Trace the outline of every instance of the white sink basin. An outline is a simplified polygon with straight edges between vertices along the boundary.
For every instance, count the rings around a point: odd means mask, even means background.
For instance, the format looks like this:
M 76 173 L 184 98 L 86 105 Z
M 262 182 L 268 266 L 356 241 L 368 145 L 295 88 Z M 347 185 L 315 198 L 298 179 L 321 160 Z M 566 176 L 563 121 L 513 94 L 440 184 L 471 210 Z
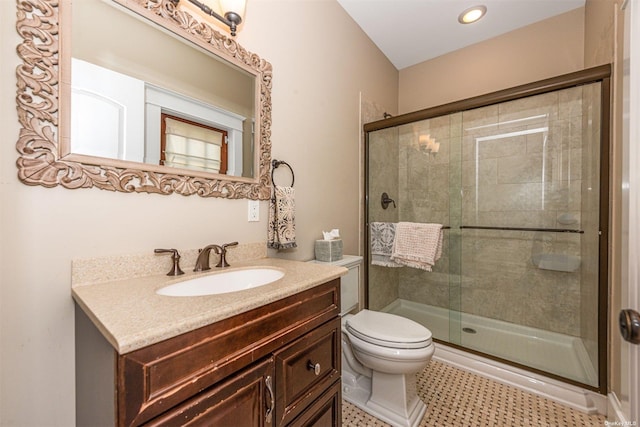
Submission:
M 266 267 L 244 269 L 227 271 L 199 277 L 166 286 L 156 291 L 157 294 L 168 296 L 199 296 L 221 294 L 251 289 L 269 284 L 283 277 L 284 271 Z

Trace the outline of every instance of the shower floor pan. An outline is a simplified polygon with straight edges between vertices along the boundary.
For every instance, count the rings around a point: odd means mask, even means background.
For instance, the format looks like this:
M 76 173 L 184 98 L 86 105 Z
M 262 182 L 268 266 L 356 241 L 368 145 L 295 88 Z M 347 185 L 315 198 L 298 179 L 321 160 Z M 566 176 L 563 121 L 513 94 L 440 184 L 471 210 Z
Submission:
M 382 310 L 411 319 L 427 327 L 437 339 L 507 360 L 585 384 L 597 386 L 597 374 L 591 363 L 584 345 L 579 338 L 464 313 L 455 313 L 451 318 L 448 309 L 398 299 Z

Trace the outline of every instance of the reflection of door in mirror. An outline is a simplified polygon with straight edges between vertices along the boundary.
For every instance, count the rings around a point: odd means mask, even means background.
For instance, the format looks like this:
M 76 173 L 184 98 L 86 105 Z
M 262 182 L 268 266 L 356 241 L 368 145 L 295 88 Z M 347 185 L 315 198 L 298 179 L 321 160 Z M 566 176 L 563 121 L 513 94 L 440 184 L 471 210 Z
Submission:
M 71 125 L 71 135 L 74 153 L 100 157 L 141 162 L 144 162 L 144 148 L 143 144 L 145 131 L 144 127 L 145 113 L 145 85 L 143 81 L 131 77 L 81 60 L 72 59 L 72 87 L 71 102 L 73 106 Z
M 161 152 L 160 165 L 225 174 L 227 170 L 227 132 L 223 130 L 167 114 L 161 113 Z

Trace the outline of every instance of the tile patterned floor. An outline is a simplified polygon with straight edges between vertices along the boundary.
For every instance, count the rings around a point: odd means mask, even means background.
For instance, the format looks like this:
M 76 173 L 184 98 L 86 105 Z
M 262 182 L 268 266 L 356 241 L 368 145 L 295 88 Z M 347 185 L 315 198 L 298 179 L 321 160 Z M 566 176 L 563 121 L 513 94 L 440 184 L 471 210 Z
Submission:
M 442 427 L 476 427 L 493 426 L 497 427 L 540 426 L 548 427 L 593 426 L 601 427 L 605 425 L 605 417 L 600 415 L 587 415 L 552 401 L 453 367 L 440 362 L 432 360 L 424 371 L 418 375 L 418 388 L 420 396 L 427 405 L 427 411 L 419 427 L 435 426 Z M 348 402 L 343 401 L 342 421 L 344 427 L 383 427 L 387 424 L 367 414 Z

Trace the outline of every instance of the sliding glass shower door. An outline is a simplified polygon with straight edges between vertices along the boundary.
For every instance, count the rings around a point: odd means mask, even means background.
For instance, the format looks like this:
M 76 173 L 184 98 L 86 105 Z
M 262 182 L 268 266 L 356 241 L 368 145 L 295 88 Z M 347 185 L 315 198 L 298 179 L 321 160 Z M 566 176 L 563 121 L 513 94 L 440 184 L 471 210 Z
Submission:
M 367 216 L 369 249 L 367 279 L 369 308 L 407 316 L 427 326 L 438 341 L 477 352 L 507 363 L 602 391 L 606 340 L 607 214 L 607 127 L 608 79 L 560 85 L 554 90 L 541 90 L 521 96 L 508 95 L 503 102 L 482 103 L 445 114 L 412 114 L 406 121 L 395 117 L 391 126 L 381 126 L 367 134 Z M 443 224 L 442 254 L 430 271 L 380 262 L 379 244 L 371 251 L 372 227 L 401 222 Z M 384 207 L 381 201 L 383 192 L 395 202 Z
M 462 134 L 460 235 L 461 239 L 460 271 L 472 284 L 461 287 L 460 300 L 462 317 L 460 345 L 590 385 L 598 385 L 597 359 L 598 309 L 600 142 L 600 83 L 593 83 L 463 112 Z

